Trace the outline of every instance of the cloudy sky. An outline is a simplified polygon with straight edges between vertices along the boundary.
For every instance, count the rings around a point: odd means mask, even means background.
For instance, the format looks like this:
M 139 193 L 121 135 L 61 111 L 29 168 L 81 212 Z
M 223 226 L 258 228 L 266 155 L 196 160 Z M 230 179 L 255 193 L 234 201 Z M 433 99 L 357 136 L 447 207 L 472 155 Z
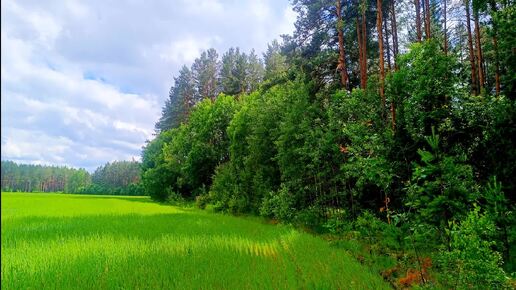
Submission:
M 154 124 L 158 119 L 173 78 L 183 64 L 189 65 L 205 49 L 213 47 L 221 54 L 230 47 L 237 46 L 247 52 L 253 47 L 261 55 L 269 42 L 283 34 L 292 33 L 295 16 L 286 0 L 86 0 L 82 1 L 64 0 L 47 1 L 37 0 L 1 0 L 1 160 L 11 160 L 22 163 L 65 165 L 91 170 L 108 161 L 138 159 L 145 140 L 152 138 Z

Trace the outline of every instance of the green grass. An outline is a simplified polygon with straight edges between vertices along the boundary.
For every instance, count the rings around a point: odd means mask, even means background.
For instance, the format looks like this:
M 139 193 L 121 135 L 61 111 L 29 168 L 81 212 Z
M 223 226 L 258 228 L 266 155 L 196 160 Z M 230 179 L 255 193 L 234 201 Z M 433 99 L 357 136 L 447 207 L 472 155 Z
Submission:
M 341 250 L 330 247 L 328 243 L 318 238 L 286 226 L 266 224 L 255 218 L 245 218 L 216 214 L 194 209 L 187 209 L 154 203 L 145 197 L 96 196 L 32 193 L 1 193 L 1 271 L 2 289 L 226 289 L 389 289 L 380 276 L 371 272 Z

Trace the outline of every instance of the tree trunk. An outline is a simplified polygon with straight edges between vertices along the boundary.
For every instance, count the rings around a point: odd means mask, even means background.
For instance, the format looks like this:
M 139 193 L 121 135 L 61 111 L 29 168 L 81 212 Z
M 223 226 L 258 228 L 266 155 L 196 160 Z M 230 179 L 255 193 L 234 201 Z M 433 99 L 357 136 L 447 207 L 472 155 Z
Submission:
M 500 95 L 500 74 L 499 61 L 499 57 L 497 41 L 497 37 L 498 33 L 497 24 L 495 20 L 493 20 L 493 34 L 492 38 L 493 42 L 493 46 L 495 54 L 495 85 L 496 95 Z M 491 9 L 495 14 L 497 12 L 496 3 L 495 1 L 490 1 Z
M 377 30 L 378 34 L 379 52 L 379 56 L 380 86 L 380 96 L 382 104 L 381 105 L 382 116 L 385 120 L 385 105 L 384 84 L 385 75 L 384 66 L 384 55 L 383 44 L 382 21 L 382 0 L 377 0 Z
M 398 47 L 397 28 L 396 17 L 395 0 L 391 0 L 391 4 L 390 8 L 391 12 L 391 32 L 393 43 L 393 50 L 394 66 L 394 70 L 397 71 L 398 70 L 397 61 L 396 61 L 398 53 Z M 396 129 L 396 106 L 395 102 L 394 97 L 392 97 L 391 102 L 391 126 L 393 131 L 397 130 Z
M 366 7 L 365 0 L 363 0 L 362 15 L 362 35 L 361 33 L 362 41 L 362 53 L 363 69 L 364 67 L 363 74 L 364 72 L 363 79 L 364 89 L 368 88 L 367 87 L 368 74 L 367 73 L 368 66 L 367 65 L 367 37 L 366 16 Z
M 444 52 L 446 56 L 448 52 L 448 47 L 447 30 L 447 0 L 443 0 L 444 8 L 443 6 L 444 28 L 443 32 L 444 34 Z
M 492 38 L 493 40 L 493 45 L 495 53 L 495 85 L 496 95 L 499 95 L 500 93 L 500 75 L 498 50 L 497 39 L 496 32 L 497 34 L 496 28 L 494 31 L 494 34 Z
M 343 33 L 343 23 L 341 13 L 341 0 L 336 0 L 336 10 L 337 22 L 336 26 L 338 33 L 339 56 L 337 69 L 340 73 L 341 77 L 341 83 L 344 88 L 348 90 L 348 76 L 345 58 L 344 36 Z
M 475 57 L 473 47 L 472 33 L 471 32 L 470 15 L 469 0 L 465 0 L 466 20 L 466 25 L 468 36 L 468 42 L 469 54 L 471 69 L 472 91 L 472 93 L 476 95 L 478 94 L 477 89 L 477 75 L 475 61 Z
M 383 17 L 383 22 L 385 35 L 386 49 L 387 59 L 387 63 L 388 71 L 392 70 L 391 69 L 391 51 L 389 39 L 389 35 L 387 22 L 388 14 Z
M 421 7 L 420 2 L 419 0 L 415 0 L 416 19 L 416 23 L 417 39 L 418 42 L 421 42 L 422 38 L 421 23 L 421 18 L 420 11 Z
M 359 9 L 361 9 L 361 17 L 357 13 L 356 24 L 357 33 L 358 51 L 359 57 L 360 79 L 360 85 L 361 89 L 365 90 L 367 86 L 367 69 L 366 40 L 366 31 L 365 10 L 365 6 L 364 2 L 359 3 L 357 4 Z
M 357 35 L 358 49 L 359 64 L 360 76 L 360 85 L 361 89 L 365 89 L 364 84 L 363 76 L 364 72 L 363 62 L 362 45 L 362 39 L 360 26 L 359 21 L 359 19 L 357 15 L 356 22 Z
M 483 58 L 481 40 L 480 30 L 478 16 L 478 12 L 474 14 L 475 31 L 476 41 L 477 63 L 478 67 L 479 85 L 479 92 L 481 92 L 484 88 L 485 80 L 484 76 L 483 63 Z
M 429 3 L 429 0 L 424 0 L 425 6 L 424 10 L 425 12 L 425 29 L 426 39 L 430 39 L 431 38 L 431 34 L 430 17 L 431 11 Z
M 398 69 L 397 62 L 397 58 L 399 51 L 398 43 L 397 28 L 396 12 L 395 7 L 395 0 L 391 0 L 391 30 L 393 42 L 393 49 L 394 67 L 396 71 Z

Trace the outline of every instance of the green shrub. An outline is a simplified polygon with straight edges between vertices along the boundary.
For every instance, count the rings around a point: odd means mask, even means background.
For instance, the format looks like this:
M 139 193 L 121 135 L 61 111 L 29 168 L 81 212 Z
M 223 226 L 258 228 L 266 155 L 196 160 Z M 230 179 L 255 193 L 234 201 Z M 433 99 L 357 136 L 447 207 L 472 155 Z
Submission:
M 202 195 L 197 195 L 195 199 L 195 203 L 197 207 L 201 209 L 205 209 L 207 205 L 210 201 L 210 198 L 208 194 L 200 194 Z
M 294 216 L 293 198 L 286 187 L 282 186 L 277 192 L 271 192 L 263 198 L 262 203 L 260 209 L 260 214 L 267 217 L 274 218 L 285 221 L 291 221 Z
M 492 249 L 494 244 L 493 237 L 495 230 L 495 226 L 489 215 L 480 213 L 480 208 L 476 206 L 461 223 L 450 222 L 450 230 L 447 231 L 450 238 L 450 244 L 442 247 L 441 253 L 438 260 L 442 275 L 442 282 L 444 286 L 457 289 L 497 289 L 508 288 L 508 280 L 502 268 L 502 258 L 500 254 Z
M 216 168 L 209 194 L 210 199 L 214 202 L 214 209 L 217 211 L 225 211 L 238 212 L 236 207 L 235 197 L 238 193 L 238 184 L 236 180 L 236 174 L 231 161 L 220 165 Z
M 332 234 L 340 234 L 351 231 L 352 223 L 348 220 L 349 216 L 343 209 L 334 209 L 336 210 L 328 211 L 326 221 L 322 224 L 322 228 L 323 228 L 327 231 Z

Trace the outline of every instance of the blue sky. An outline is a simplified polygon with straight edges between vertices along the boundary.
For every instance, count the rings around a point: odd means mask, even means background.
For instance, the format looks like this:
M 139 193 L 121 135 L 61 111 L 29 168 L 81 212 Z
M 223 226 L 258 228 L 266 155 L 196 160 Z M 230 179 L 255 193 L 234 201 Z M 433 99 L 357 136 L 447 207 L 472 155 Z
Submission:
M 293 31 L 295 18 L 288 0 L 130 0 L 45 1 L 36 0 L 2 0 L 1 7 L 1 159 L 25 163 L 64 165 L 92 170 L 107 161 L 138 159 L 145 140 L 152 138 L 153 129 L 175 75 L 183 64 L 190 65 L 202 50 L 214 47 L 221 54 L 230 47 L 237 46 L 247 52 L 253 48 L 261 55 L 269 42 Z

